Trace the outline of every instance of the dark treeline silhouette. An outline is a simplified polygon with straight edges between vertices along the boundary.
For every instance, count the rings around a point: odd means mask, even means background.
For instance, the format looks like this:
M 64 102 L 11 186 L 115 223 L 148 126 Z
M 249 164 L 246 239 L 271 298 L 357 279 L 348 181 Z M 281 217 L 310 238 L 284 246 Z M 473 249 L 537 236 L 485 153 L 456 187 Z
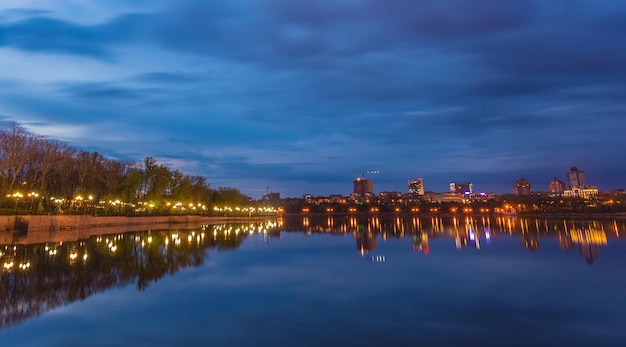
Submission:
M 249 202 L 250 198 L 242 194 L 236 188 L 225 187 L 214 190 L 204 177 L 186 174 L 178 170 L 172 170 L 160 164 L 151 157 L 146 157 L 143 163 L 105 158 L 98 153 L 79 150 L 57 141 L 48 140 L 42 136 L 30 133 L 16 122 L 0 123 L 0 207 L 10 211 L 36 213 L 59 213 L 66 211 L 76 213 L 101 212 L 114 213 L 125 212 L 176 213 L 199 213 L 209 211 L 209 207 L 215 203 L 235 204 Z

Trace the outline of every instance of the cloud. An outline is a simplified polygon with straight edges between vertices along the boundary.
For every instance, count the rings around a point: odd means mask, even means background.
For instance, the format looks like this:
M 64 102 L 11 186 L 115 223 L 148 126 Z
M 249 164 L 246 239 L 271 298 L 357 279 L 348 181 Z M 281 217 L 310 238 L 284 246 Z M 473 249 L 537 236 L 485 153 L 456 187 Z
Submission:
M 344 181 L 349 191 L 352 177 L 368 167 L 388 172 L 379 179 L 405 191 L 405 180 L 426 173 L 445 183 L 446 175 L 479 177 L 495 171 L 548 173 L 575 165 L 580 167 L 605 165 L 616 173 L 623 169 L 613 160 L 615 149 L 626 145 L 618 129 L 625 127 L 626 58 L 624 10 L 619 1 L 517 2 L 453 0 L 415 2 L 407 0 L 317 1 L 306 6 L 285 0 L 210 2 L 189 0 L 178 2 L 157 1 L 137 3 L 119 0 L 115 4 L 73 8 L 66 3 L 0 12 L 0 54 L 5 68 L 0 73 L 0 112 L 10 118 L 56 127 L 86 125 L 71 138 L 74 144 L 138 159 L 151 155 L 225 181 L 248 182 L 256 188 L 262 179 L 291 187 Z M 69 138 L 67 133 L 53 131 L 61 138 Z M 45 136 L 53 128 L 39 127 Z
M 29 51 L 66 53 L 104 58 L 108 56 L 105 49 L 101 46 L 100 42 L 102 38 L 97 31 L 92 28 L 77 26 L 62 21 L 46 18 L 33 18 L 9 24 L 0 25 L 0 45 L 5 46 L 10 46 Z

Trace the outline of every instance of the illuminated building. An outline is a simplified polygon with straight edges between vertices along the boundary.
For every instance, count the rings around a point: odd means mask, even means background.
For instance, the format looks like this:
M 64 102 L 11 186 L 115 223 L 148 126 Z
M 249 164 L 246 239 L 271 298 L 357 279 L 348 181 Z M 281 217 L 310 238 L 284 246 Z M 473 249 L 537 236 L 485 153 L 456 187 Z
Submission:
M 354 194 L 363 195 L 374 194 L 373 183 L 374 182 L 370 179 L 360 178 L 361 177 L 357 178 L 353 181 L 353 190 Z
M 423 196 L 425 191 L 424 190 L 423 178 L 418 178 L 417 179 L 411 180 L 408 181 L 408 191 L 410 195 L 414 195 Z
M 588 186 L 584 187 L 575 187 L 571 189 L 563 191 L 563 196 L 568 197 L 581 197 L 586 199 L 595 198 L 596 198 L 599 192 L 597 187 L 593 186 Z
M 387 202 L 394 202 L 402 198 L 402 193 L 400 192 L 380 192 L 379 195 L 380 200 Z
M 562 195 L 566 187 L 564 182 L 559 180 L 555 177 L 554 178 L 549 184 L 549 190 L 550 194 L 555 195 Z
M 587 186 L 586 178 L 585 175 L 584 171 L 581 171 L 576 168 L 578 167 L 572 167 L 566 176 L 567 176 L 568 188 L 571 189 L 577 187 L 583 187 Z
M 431 193 L 433 194 L 429 194 L 425 195 L 425 199 L 428 201 L 433 202 L 452 202 L 463 203 L 464 201 L 464 196 L 460 194 L 454 193 Z
M 521 178 L 512 185 L 513 190 L 513 194 L 518 195 L 531 195 L 532 191 L 531 185 L 529 181 L 525 178 Z
M 568 185 L 569 189 L 563 191 L 563 196 L 570 197 L 581 197 L 586 199 L 593 198 L 597 197 L 598 193 L 597 187 L 593 186 L 588 186 L 586 180 L 584 171 L 579 171 L 576 167 L 572 167 L 567 174 Z
M 473 186 L 471 182 L 465 182 L 461 183 L 455 182 L 451 182 L 450 185 L 450 192 L 452 193 L 469 194 L 473 193 Z

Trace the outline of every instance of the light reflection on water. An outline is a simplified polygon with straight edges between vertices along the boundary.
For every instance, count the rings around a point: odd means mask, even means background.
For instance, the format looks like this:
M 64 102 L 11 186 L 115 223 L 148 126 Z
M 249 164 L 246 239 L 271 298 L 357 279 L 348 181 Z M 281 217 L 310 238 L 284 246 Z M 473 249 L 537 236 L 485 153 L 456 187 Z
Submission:
M 626 245 L 624 221 L 587 221 L 474 217 L 443 218 L 333 216 L 282 219 L 268 223 L 206 226 L 188 230 L 170 230 L 94 236 L 78 241 L 26 245 L 15 242 L 0 246 L 2 270 L 0 338 L 31 345 L 72 343 L 71 338 L 100 337 L 93 343 L 105 345 L 130 344 L 168 345 L 181 343 L 231 345 L 312 345 L 345 343 L 362 345 L 419 344 L 457 345 L 469 338 L 483 345 L 591 345 L 625 344 L 626 334 L 618 327 L 626 322 L 624 265 Z M 107 333 L 115 327 L 119 332 L 113 336 Z M 66 326 L 76 326 L 69 334 Z

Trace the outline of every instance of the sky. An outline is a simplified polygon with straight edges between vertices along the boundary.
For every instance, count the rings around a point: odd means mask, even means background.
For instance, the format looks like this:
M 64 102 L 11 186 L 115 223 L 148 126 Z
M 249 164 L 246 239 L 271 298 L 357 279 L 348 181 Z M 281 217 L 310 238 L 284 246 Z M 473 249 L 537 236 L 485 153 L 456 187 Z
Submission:
M 427 191 L 446 192 L 451 181 L 471 181 L 478 192 L 511 193 L 511 183 L 525 176 L 537 191 L 546 190 L 553 176 L 565 181 L 565 174 L 573 165 L 586 172 L 587 182 L 604 190 L 626 187 L 626 7 L 623 0 L 588 1 L 584 0 L 523 1 L 475 0 L 322 0 L 307 2 L 288 0 L 243 0 L 221 1 L 191 0 L 3 0 L 0 4 L 0 121 L 15 121 L 36 134 L 112 158 L 141 162 L 148 155 L 172 169 L 206 177 L 213 187 L 231 186 L 256 199 L 268 191 L 287 197 L 352 193 L 352 180 L 366 171 L 379 171 L 365 176 L 374 180 L 374 191 L 408 191 L 407 180 L 422 177 Z

